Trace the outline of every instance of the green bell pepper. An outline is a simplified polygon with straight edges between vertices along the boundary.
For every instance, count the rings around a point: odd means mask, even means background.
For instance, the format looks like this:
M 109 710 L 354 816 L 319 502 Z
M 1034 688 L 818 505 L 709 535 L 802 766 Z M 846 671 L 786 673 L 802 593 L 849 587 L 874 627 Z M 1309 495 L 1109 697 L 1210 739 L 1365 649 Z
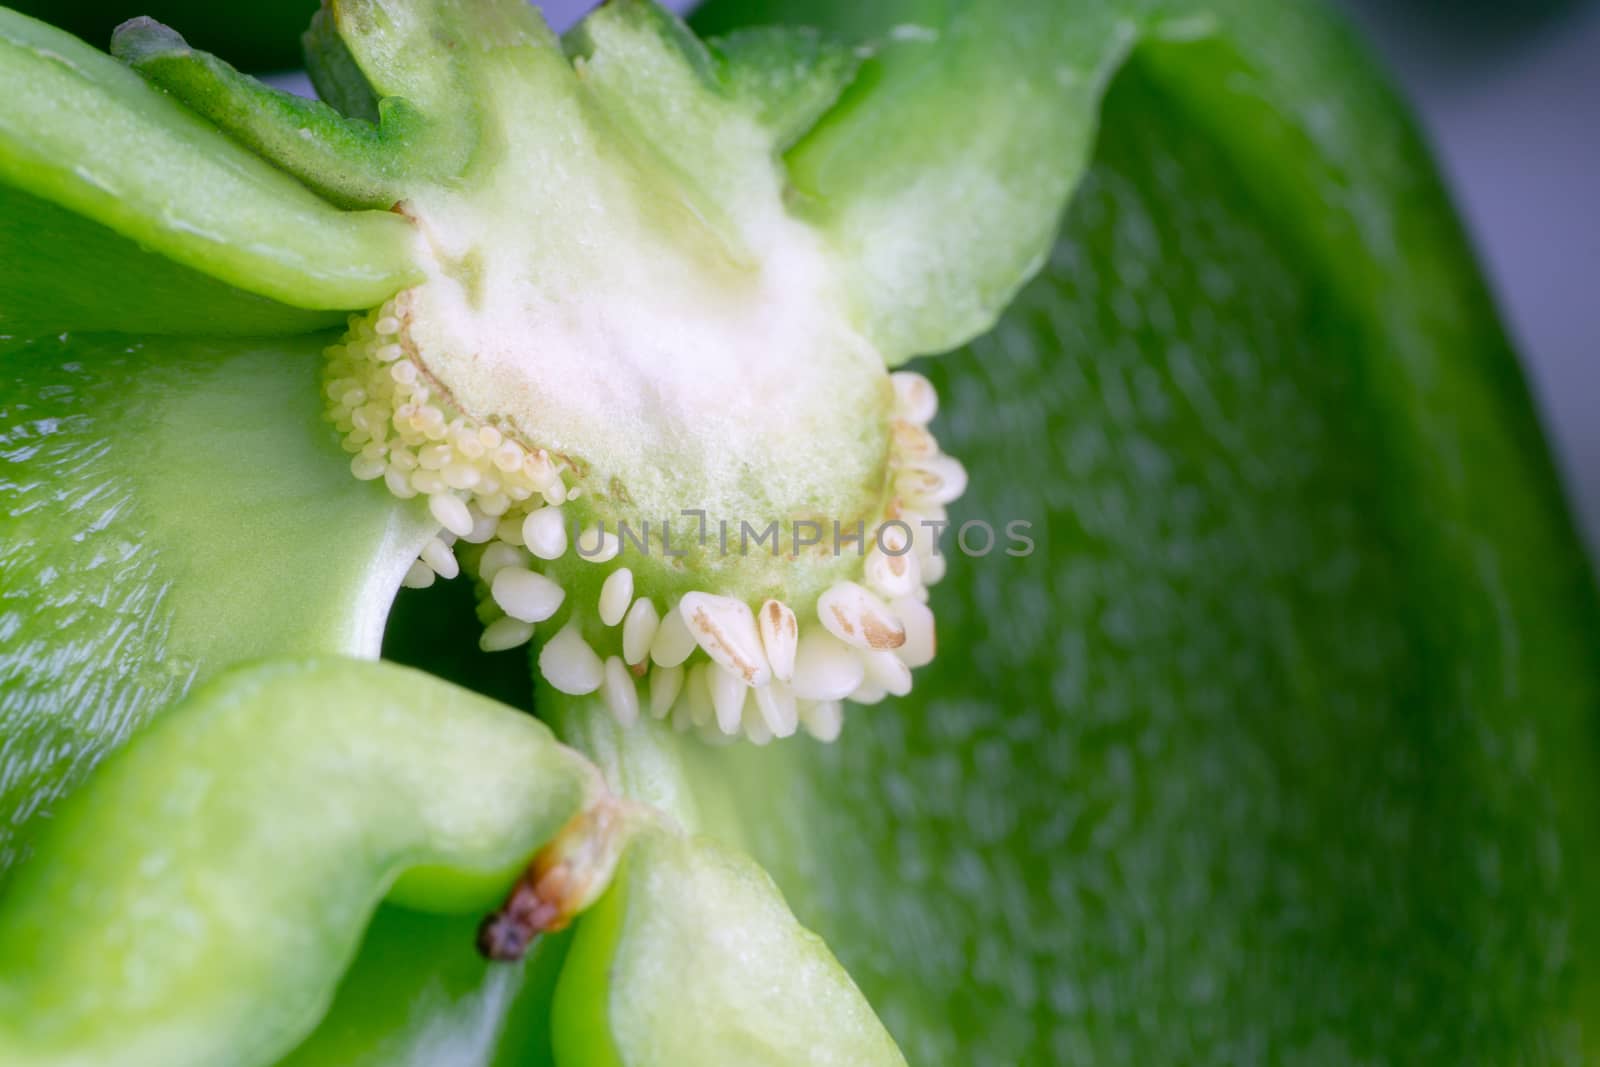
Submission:
M 147 79 L 33 22 L 3 21 L 0 232 L 14 253 L 0 270 L 0 500 L 0 956 L 8 1039 L 19 1054 L 81 1058 L 159 1038 L 200 1062 L 436 1063 L 897 1062 L 868 1002 L 911 1062 L 1582 1062 L 1592 1057 L 1596 763 L 1595 589 L 1511 353 L 1444 195 L 1402 110 L 1344 29 L 1313 3 L 720 0 L 686 28 L 641 3 L 613 3 L 557 47 L 515 4 L 333 3 L 312 32 L 311 62 L 331 108 L 287 102 L 148 23 L 123 31 L 116 52 Z M 614 303 L 683 282 L 679 313 L 734 349 L 743 272 L 793 250 L 776 231 L 808 234 L 836 287 L 798 322 L 845 322 L 888 364 L 972 342 L 924 368 L 942 396 L 938 445 L 967 463 L 971 490 L 950 512 L 948 580 L 932 592 L 941 652 L 908 695 L 849 710 L 840 741 L 707 746 L 670 705 L 666 725 L 649 714 L 653 687 L 687 682 L 658 667 L 635 697 L 567 692 L 582 655 L 541 666 L 532 708 L 649 816 L 593 909 L 518 966 L 471 959 L 472 919 L 417 914 L 405 893 L 366 923 L 399 859 L 366 849 L 475 781 L 448 753 L 481 744 L 509 790 L 489 810 L 561 807 L 535 787 L 549 740 L 513 713 L 372 667 L 236 722 L 238 750 L 281 753 L 178 835 L 135 817 L 175 801 L 188 723 L 247 704 L 248 674 L 206 684 L 91 774 L 99 759 L 192 685 L 252 656 L 375 655 L 391 597 L 439 526 L 422 505 L 348 482 L 315 374 L 331 311 L 367 312 L 427 276 L 500 278 L 607 307 L 596 323 L 637 346 L 653 338 Z M 275 924 L 320 946 L 294 966 L 199 935 L 201 968 L 131 985 L 80 1027 L 61 989 L 105 994 L 103 937 L 125 913 L 93 903 L 184 843 L 193 855 L 148 898 L 158 916 L 182 916 L 187 885 L 245 876 Z M 388 648 L 487 688 L 475 618 L 432 590 L 392 617 Z M 536 626 L 535 646 L 605 648 L 603 569 L 549 567 L 570 603 Z M 425 218 L 466 220 L 487 258 L 417 259 L 407 211 L 378 210 L 415 190 Z M 1026 522 L 1033 553 L 960 558 L 952 543 L 967 521 Z M 555 822 L 510 816 L 492 843 L 500 892 Z M 263 840 L 314 845 L 320 869 L 219 847 L 231 812 Z M 370 737 L 372 767 L 410 767 L 420 809 L 355 773 L 339 738 Z M 855 366 L 764 337 L 802 393 L 820 366 Z M 793 923 L 764 875 L 732 848 L 758 860 L 866 995 Z M 79 886 L 86 911 L 70 928 L 46 921 L 46 903 Z M 468 549 L 484 612 L 496 618 L 486 550 Z M 828 380 L 822 400 L 870 418 L 856 388 Z M 638 564 L 629 580 L 680 597 L 692 588 Z M 373 738 L 361 715 L 381 705 L 409 724 Z M 169 946 L 128 944 L 127 966 L 160 968 Z M 522 183 L 496 184 L 507 157 L 545 167 Z M 359 816 L 333 835 L 299 810 Z M 845 441 L 818 469 L 845 472 L 859 442 Z M 734 446 L 695 438 L 679 467 Z M 584 484 L 590 509 L 619 506 L 605 485 Z M 292 1019 L 239 1007 L 284 1002 L 302 1004 Z M 395 41 L 450 41 L 448 60 Z M 529 244 L 496 259 L 495 230 Z M 295 897 L 318 875 L 339 894 Z

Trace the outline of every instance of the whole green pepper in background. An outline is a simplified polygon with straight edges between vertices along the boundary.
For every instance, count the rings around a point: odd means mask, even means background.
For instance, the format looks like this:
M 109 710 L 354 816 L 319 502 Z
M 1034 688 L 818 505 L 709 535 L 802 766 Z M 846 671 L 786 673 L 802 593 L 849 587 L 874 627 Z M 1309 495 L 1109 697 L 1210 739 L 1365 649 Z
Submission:
M 545 692 L 535 708 L 605 767 L 614 785 L 756 855 L 848 967 L 914 1062 L 1585 1060 L 1592 948 L 1593 590 L 1504 340 L 1414 137 L 1341 32 L 1310 8 L 1237 2 L 1194 6 L 1165 19 L 1130 6 L 725 4 L 699 16 L 708 33 L 768 20 L 822 24 L 845 41 L 893 38 L 784 158 L 811 211 L 862 248 L 860 284 L 888 342 L 933 349 L 977 328 L 1011 289 L 1008 271 L 1042 251 L 1098 121 L 1102 135 L 1049 262 L 994 334 L 931 368 L 945 401 L 939 437 L 974 473 L 963 515 L 1031 518 L 1041 551 L 1030 560 L 959 560 L 939 590 L 942 657 L 911 697 L 853 714 L 840 744 L 709 751 L 650 726 L 620 731 L 590 703 Z M 204 251 L 62 194 L 40 162 L 8 147 L 6 235 L 41 265 L 11 255 L 0 312 L 18 333 L 129 326 L 147 337 L 19 341 L 7 355 L 1 784 L 17 844 L 32 840 L 37 812 L 82 781 L 94 759 L 191 682 L 250 654 L 374 653 L 387 594 L 430 531 L 408 508 L 343 485 L 339 456 L 317 432 L 313 341 L 172 342 L 160 333 L 299 331 L 307 315 L 259 300 L 292 294 L 296 267 L 250 243 Z M 501 1021 L 551 1010 L 537 974 L 521 999 L 480 997 L 444 940 L 414 960 L 416 1000 L 376 1011 L 351 984 L 299 1056 L 427 1062 L 438 1034 L 418 1017 L 479 1018 L 507 1063 L 550 1052 L 548 1035 Z M 912 204 L 939 221 L 990 170 L 1039 194 L 1001 227 L 934 225 L 982 277 L 934 294 L 939 313 L 894 308 L 871 254 L 906 241 L 939 265 L 952 249 L 908 234 L 894 192 L 965 163 L 969 177 Z M 308 222 L 281 244 L 312 269 L 381 260 L 391 219 L 330 212 L 217 138 L 181 162 L 250 184 L 266 234 L 292 201 Z M 26 144 L 68 88 L 22 70 L 41 110 L 5 112 L 8 145 Z M 626 1010 L 652 1011 L 645 995 L 614 1008 L 612 1041 L 553 1048 L 559 1058 L 626 1054 Z M 105 126 L 137 131 L 137 117 L 103 115 L 63 157 L 94 171 Z M 268 508 L 240 484 L 241 459 L 260 457 L 290 501 Z M 595 1009 L 603 982 L 560 981 L 556 1018 Z M 417 924 L 395 912 L 379 920 L 364 953 L 380 959 Z M 1006 111 L 1048 73 L 1072 101 Z M 1021 128 L 1023 146 L 974 139 L 999 113 Z M 110 265 L 121 284 L 78 293 L 73 272 Z M 489 1063 L 495 1046 L 459 1029 L 454 1054 Z M 452 1004 L 426 998 L 432 968 L 457 976 Z M 106 68 L 114 99 L 145 99 Z M 141 103 L 167 129 L 175 108 Z M 345 305 L 337 277 L 316 292 Z

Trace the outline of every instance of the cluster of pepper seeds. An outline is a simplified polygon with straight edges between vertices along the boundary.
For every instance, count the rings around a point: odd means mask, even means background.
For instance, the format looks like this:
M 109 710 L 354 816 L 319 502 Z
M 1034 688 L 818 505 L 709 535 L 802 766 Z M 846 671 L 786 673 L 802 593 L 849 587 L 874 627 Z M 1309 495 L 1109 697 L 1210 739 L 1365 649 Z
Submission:
M 693 592 L 666 606 L 635 591 L 632 570 L 619 566 L 605 578 L 594 610 L 605 629 L 620 629 L 616 653 L 603 659 L 585 639 L 578 610 L 539 653 L 539 670 L 556 690 L 575 695 L 600 692 L 618 721 L 629 726 L 644 712 L 717 742 L 741 736 L 761 745 L 804 728 L 819 740 L 832 741 L 841 733 L 844 700 L 867 704 L 911 691 L 911 671 L 933 660 L 936 631 L 926 589 L 945 573 L 934 532 L 946 520 L 945 507 L 964 492 L 967 476 L 958 462 L 942 454 L 927 427 L 937 410 L 937 393 L 923 376 L 901 371 L 892 375 L 895 397 L 891 446 L 893 481 L 890 511 L 870 540 L 859 581 L 838 581 L 801 615 L 778 599 L 757 606 L 710 592 Z M 435 389 L 405 348 L 401 296 L 376 312 L 352 318 L 347 336 L 329 349 L 325 390 L 328 416 L 340 433 L 357 479 L 382 480 L 399 499 L 423 496 L 441 529 L 405 577 L 411 588 L 460 575 L 457 545 L 479 546 L 465 556 L 484 590 L 482 648 L 490 653 L 520 647 L 563 608 L 567 592 L 539 568 L 574 549 L 592 566 L 610 566 L 621 552 L 618 536 L 596 526 L 570 537 L 563 506 L 582 492 L 566 484 L 564 467 L 543 450 L 528 449 L 496 429 L 461 417 Z

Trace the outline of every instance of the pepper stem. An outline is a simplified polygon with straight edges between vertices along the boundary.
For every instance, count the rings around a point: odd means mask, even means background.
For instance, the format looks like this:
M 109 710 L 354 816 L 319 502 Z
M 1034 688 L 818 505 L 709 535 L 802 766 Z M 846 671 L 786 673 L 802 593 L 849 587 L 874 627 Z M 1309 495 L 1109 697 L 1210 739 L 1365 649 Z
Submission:
M 576 816 L 537 854 L 501 906 L 480 924 L 477 943 L 481 955 L 493 961 L 514 962 L 522 959 L 539 936 L 565 929 L 574 918 L 597 900 L 610 883 L 622 850 L 641 824 L 652 819 L 645 809 L 608 794 Z

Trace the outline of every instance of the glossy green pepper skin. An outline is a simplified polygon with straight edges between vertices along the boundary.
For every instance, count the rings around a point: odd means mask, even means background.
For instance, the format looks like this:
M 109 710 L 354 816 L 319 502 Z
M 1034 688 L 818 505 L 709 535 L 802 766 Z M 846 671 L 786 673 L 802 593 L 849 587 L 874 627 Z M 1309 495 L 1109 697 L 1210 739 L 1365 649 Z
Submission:
M 1514 363 L 1448 205 L 1404 115 L 1344 32 L 1314 5 L 1225 0 L 1168 5 L 726 0 L 696 16 L 708 36 L 767 21 L 822 25 L 844 42 L 879 42 L 837 96 L 781 142 L 797 210 L 858 251 L 855 287 L 887 347 L 927 352 L 979 333 L 1038 268 L 994 331 L 928 369 L 944 397 L 939 435 L 973 472 L 973 491 L 951 518 L 1032 521 L 1034 556 L 956 560 L 939 590 L 941 660 L 910 698 L 852 711 L 842 743 L 711 750 L 648 723 L 622 730 L 594 703 L 541 692 L 533 708 L 625 794 L 724 844 L 682 859 L 682 838 L 646 845 L 571 937 L 549 941 L 525 970 L 463 961 L 473 921 L 384 910 L 326 1016 L 288 1063 L 474 1062 L 635 1063 L 751 1033 L 735 989 L 719 1012 L 694 1000 L 726 975 L 684 990 L 628 963 L 627 938 L 679 961 L 692 909 L 650 873 L 718 865 L 729 843 L 761 861 L 805 923 L 825 936 L 912 1063 L 1125 1062 L 1585 1062 L 1594 1056 L 1596 707 L 1594 588 Z M 0 168 L 13 190 L 0 232 L 17 247 L 92 248 L 0 274 L 0 315 L 14 334 L 124 327 L 134 337 L 14 342 L 4 354 L 0 600 L 0 795 L 9 809 L 11 856 L 30 850 L 58 795 L 112 789 L 89 766 L 172 697 L 235 662 L 259 610 L 260 654 L 373 653 L 389 595 L 427 528 L 414 509 L 342 484 L 344 459 L 316 428 L 311 341 L 279 340 L 371 303 L 341 296 L 407 284 L 391 218 L 307 193 L 159 93 L 106 69 L 86 132 L 60 155 L 111 181 L 120 149 L 96 154 L 95 124 L 202 148 L 149 175 L 143 212 L 115 213 L 63 167 L 13 148 Z M 293 418 L 261 421 L 256 448 L 284 469 L 261 484 L 315 485 L 259 529 L 248 507 L 199 508 L 195 485 L 232 485 L 234 448 L 213 456 L 164 448 L 167 412 L 204 414 L 211 432 L 250 425 L 237 403 L 270 383 Z M 221 160 L 267 232 L 290 210 L 306 223 L 264 251 L 235 232 L 213 250 L 148 222 L 188 208 L 169 191 Z M 56 43 L 31 48 L 1 128 L 17 145 L 77 83 L 47 80 Z M 46 835 L 0 897 L 0 930 L 21 886 L 73 883 L 76 863 Z M 379 890 L 370 891 L 315 961 L 325 980 L 343 968 Z M 148 299 L 72 285 L 97 262 L 161 282 Z M 47 627 L 33 620 L 64 572 L 78 584 Z M 258 1046 L 270 1059 L 311 1026 L 311 1011 Z M 209 1042 L 233 1031 L 199 999 L 192 1020 Z M 104 537 L 159 549 L 114 567 Z M 303 818 L 257 811 L 265 832 L 305 833 Z M 174 342 L 225 323 L 253 341 Z M 326 578 L 289 585 L 310 546 Z M 792 1043 L 727 1061 L 788 1062 Z M 741 886 L 766 884 L 743 860 L 728 860 Z M 913 261 L 904 278 L 886 276 L 877 255 Z M 216 546 L 252 545 L 253 570 Z M 266 373 L 273 352 L 307 372 Z M 972 275 L 943 273 L 954 248 Z
M 422 517 L 346 489 L 345 476 L 317 425 L 319 347 L 314 340 L 227 342 L 78 336 L 0 342 L 4 352 L 7 532 L 0 554 L 7 639 L 0 649 L 8 754 L 0 794 L 8 816 L 0 826 L 0 882 L 56 799 L 80 784 L 98 760 L 188 688 L 234 663 L 271 655 L 378 656 L 387 607 L 411 554 L 431 535 Z

